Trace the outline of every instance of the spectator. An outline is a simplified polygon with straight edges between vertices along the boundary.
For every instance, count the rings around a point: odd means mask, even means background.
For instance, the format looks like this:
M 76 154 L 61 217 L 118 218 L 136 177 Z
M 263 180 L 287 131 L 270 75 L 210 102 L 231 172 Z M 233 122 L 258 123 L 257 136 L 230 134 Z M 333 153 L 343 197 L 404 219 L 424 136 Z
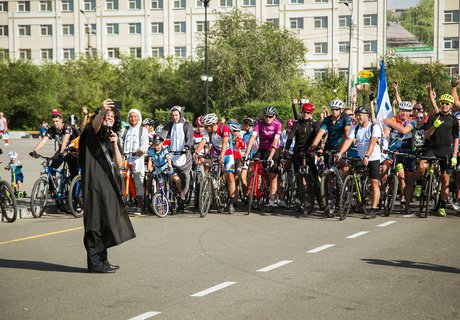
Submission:
M 4 141 L 4 145 L 7 146 L 9 145 L 9 139 L 8 128 L 8 124 L 7 120 L 4 116 L 4 112 L 0 112 L 0 134 L 2 137 Z
M 45 134 L 48 129 L 49 125 L 48 124 L 45 120 L 43 120 L 40 126 L 39 131 L 39 137 L 42 138 L 43 138 Z

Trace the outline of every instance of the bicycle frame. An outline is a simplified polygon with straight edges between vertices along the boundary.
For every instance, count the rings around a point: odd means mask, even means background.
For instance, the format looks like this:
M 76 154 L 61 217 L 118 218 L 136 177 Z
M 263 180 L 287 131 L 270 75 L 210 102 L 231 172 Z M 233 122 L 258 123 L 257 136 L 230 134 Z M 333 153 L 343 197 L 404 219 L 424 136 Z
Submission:
M 122 184 L 122 197 L 125 197 L 128 198 L 130 194 L 134 200 L 136 197 L 136 192 L 132 177 L 132 167 L 128 162 L 127 155 L 126 153 L 123 161 L 123 165 L 120 169 L 120 173 L 124 184 Z
M 65 162 L 62 169 L 58 169 L 51 167 L 51 159 L 48 158 L 42 163 L 44 171 L 41 174 L 42 176 L 45 175 L 47 176 L 48 186 L 51 181 L 54 191 L 54 200 L 62 200 L 67 199 L 68 195 L 64 191 L 64 183 L 67 178 L 67 166 Z M 56 174 L 59 174 L 59 181 L 56 180 Z

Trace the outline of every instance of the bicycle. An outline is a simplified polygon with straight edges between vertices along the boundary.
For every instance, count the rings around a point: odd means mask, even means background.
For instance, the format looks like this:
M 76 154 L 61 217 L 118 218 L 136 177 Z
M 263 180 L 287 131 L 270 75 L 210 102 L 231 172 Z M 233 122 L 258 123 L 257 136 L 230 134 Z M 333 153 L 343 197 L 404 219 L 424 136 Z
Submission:
M 199 206 L 200 217 L 205 217 L 209 211 L 212 202 L 216 203 L 217 211 L 220 213 L 224 212 L 229 199 L 228 195 L 226 173 L 222 169 L 222 163 L 221 165 L 217 159 L 211 162 L 207 161 L 204 162 L 205 169 L 208 168 L 207 173 L 204 178 L 200 189 Z
M 125 153 L 122 167 L 120 168 L 121 182 L 121 193 L 122 199 L 126 206 L 130 207 L 134 207 L 138 206 L 136 195 L 136 192 L 133 180 L 132 173 L 132 168 L 128 161 L 128 156 L 135 156 L 135 153 Z
M 11 186 L 7 181 L 0 178 L 0 208 L 2 216 L 2 220 L 6 219 L 5 220 L 10 223 L 16 221 L 18 212 L 17 205 L 17 201 L 15 195 Z
M 335 216 L 335 212 L 339 206 L 340 191 L 341 192 L 343 184 L 342 174 L 336 163 L 334 162 L 333 155 L 333 151 L 327 151 L 322 154 L 323 157 L 327 156 L 329 157 L 327 165 L 327 169 L 323 172 L 321 176 L 320 191 L 321 201 L 324 209 L 324 213 L 327 217 L 331 218 Z
M 70 184 L 69 199 L 70 213 L 76 218 L 81 217 L 83 214 L 83 189 L 81 183 L 81 174 L 79 174 L 73 178 Z
M 427 218 L 429 209 L 436 210 L 438 206 L 441 189 L 440 176 L 440 172 L 439 161 L 444 159 L 436 157 L 421 157 L 420 160 L 426 160 L 429 165 L 422 178 L 420 202 L 419 210 L 420 214 L 419 216 L 423 218 Z
M 42 162 L 43 170 L 40 177 L 35 182 L 32 189 L 30 208 L 32 215 L 36 218 L 40 218 L 46 210 L 47 206 L 48 195 L 52 197 L 59 209 L 70 212 L 69 199 L 70 182 L 67 171 L 67 165 L 64 161 L 63 169 L 58 169 L 51 167 L 52 158 L 47 157 L 31 152 L 30 155 L 35 158 L 41 158 L 46 160 Z
M 14 194 L 17 199 L 21 199 L 26 197 L 27 195 L 28 194 L 24 191 L 21 191 L 18 185 L 16 176 L 16 172 L 13 170 L 11 171 L 12 177 L 12 181 L 11 186 L 13 190 Z
M 170 211 L 173 214 L 177 213 L 179 201 L 179 196 L 175 187 L 170 185 L 169 177 L 168 173 L 170 172 L 166 169 L 159 173 L 154 175 L 154 178 L 157 191 L 154 194 L 152 198 L 152 205 L 153 211 L 158 217 L 162 218 L 167 216 Z
M 345 220 L 352 208 L 361 210 L 364 215 L 368 210 L 368 200 L 370 200 L 370 190 L 368 183 L 367 167 L 363 165 L 360 158 L 343 158 L 351 162 L 351 174 L 345 178 L 340 195 L 338 215 L 340 220 Z
M 269 168 L 266 160 L 261 160 L 257 158 L 254 158 L 250 160 L 253 162 L 252 171 L 250 174 L 250 177 L 248 187 L 248 195 L 249 199 L 248 206 L 247 215 L 251 213 L 251 208 L 259 209 L 259 211 L 268 198 L 269 194 Z
M 322 206 L 320 191 L 320 187 L 318 179 L 313 173 L 310 169 L 310 167 L 306 161 L 311 157 L 308 153 L 304 152 L 300 152 L 298 155 L 299 165 L 299 172 L 295 173 L 295 184 L 300 205 L 300 209 L 307 212 L 309 214 L 314 211 L 314 203 L 316 199 L 321 209 Z

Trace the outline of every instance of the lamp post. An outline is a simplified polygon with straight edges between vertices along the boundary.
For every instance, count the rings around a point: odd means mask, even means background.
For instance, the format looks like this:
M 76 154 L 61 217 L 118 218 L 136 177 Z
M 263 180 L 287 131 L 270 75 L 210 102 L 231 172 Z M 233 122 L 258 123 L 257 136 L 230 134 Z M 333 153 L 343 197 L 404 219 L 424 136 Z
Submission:
M 344 2 L 344 5 L 349 9 L 350 13 L 350 20 L 349 41 L 350 42 L 349 49 L 349 62 L 348 71 L 347 92 L 347 103 L 349 107 L 351 104 L 352 88 L 353 90 L 352 83 L 353 83 L 352 70 L 353 70 L 352 66 L 353 58 L 352 60 L 353 37 L 354 25 L 353 12 L 350 6 L 350 2 Z
M 207 11 L 208 5 L 210 1 L 211 0 L 199 0 L 204 4 L 205 12 L 205 23 L 204 27 L 205 33 L 205 74 L 200 79 L 204 81 L 205 91 L 205 114 L 209 114 L 209 102 L 208 83 L 212 81 L 212 77 L 208 74 L 209 70 L 208 69 L 208 44 L 207 46 L 208 38 L 208 30 Z
M 90 38 L 90 29 L 91 27 L 89 23 L 89 19 L 86 15 L 85 11 L 84 10 L 80 10 L 80 14 L 81 12 L 85 18 L 87 27 L 85 29 L 87 37 L 87 46 L 88 54 L 89 54 L 91 49 Z

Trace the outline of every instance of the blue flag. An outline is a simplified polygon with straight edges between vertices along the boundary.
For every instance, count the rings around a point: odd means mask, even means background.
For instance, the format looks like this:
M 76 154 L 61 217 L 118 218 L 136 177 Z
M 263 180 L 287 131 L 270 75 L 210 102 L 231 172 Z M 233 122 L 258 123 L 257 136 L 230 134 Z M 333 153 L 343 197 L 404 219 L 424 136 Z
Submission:
M 380 71 L 379 82 L 377 102 L 377 119 L 383 119 L 388 118 L 393 116 L 390 99 L 389 99 L 387 83 L 385 70 L 384 65 L 384 59 L 382 59 Z

